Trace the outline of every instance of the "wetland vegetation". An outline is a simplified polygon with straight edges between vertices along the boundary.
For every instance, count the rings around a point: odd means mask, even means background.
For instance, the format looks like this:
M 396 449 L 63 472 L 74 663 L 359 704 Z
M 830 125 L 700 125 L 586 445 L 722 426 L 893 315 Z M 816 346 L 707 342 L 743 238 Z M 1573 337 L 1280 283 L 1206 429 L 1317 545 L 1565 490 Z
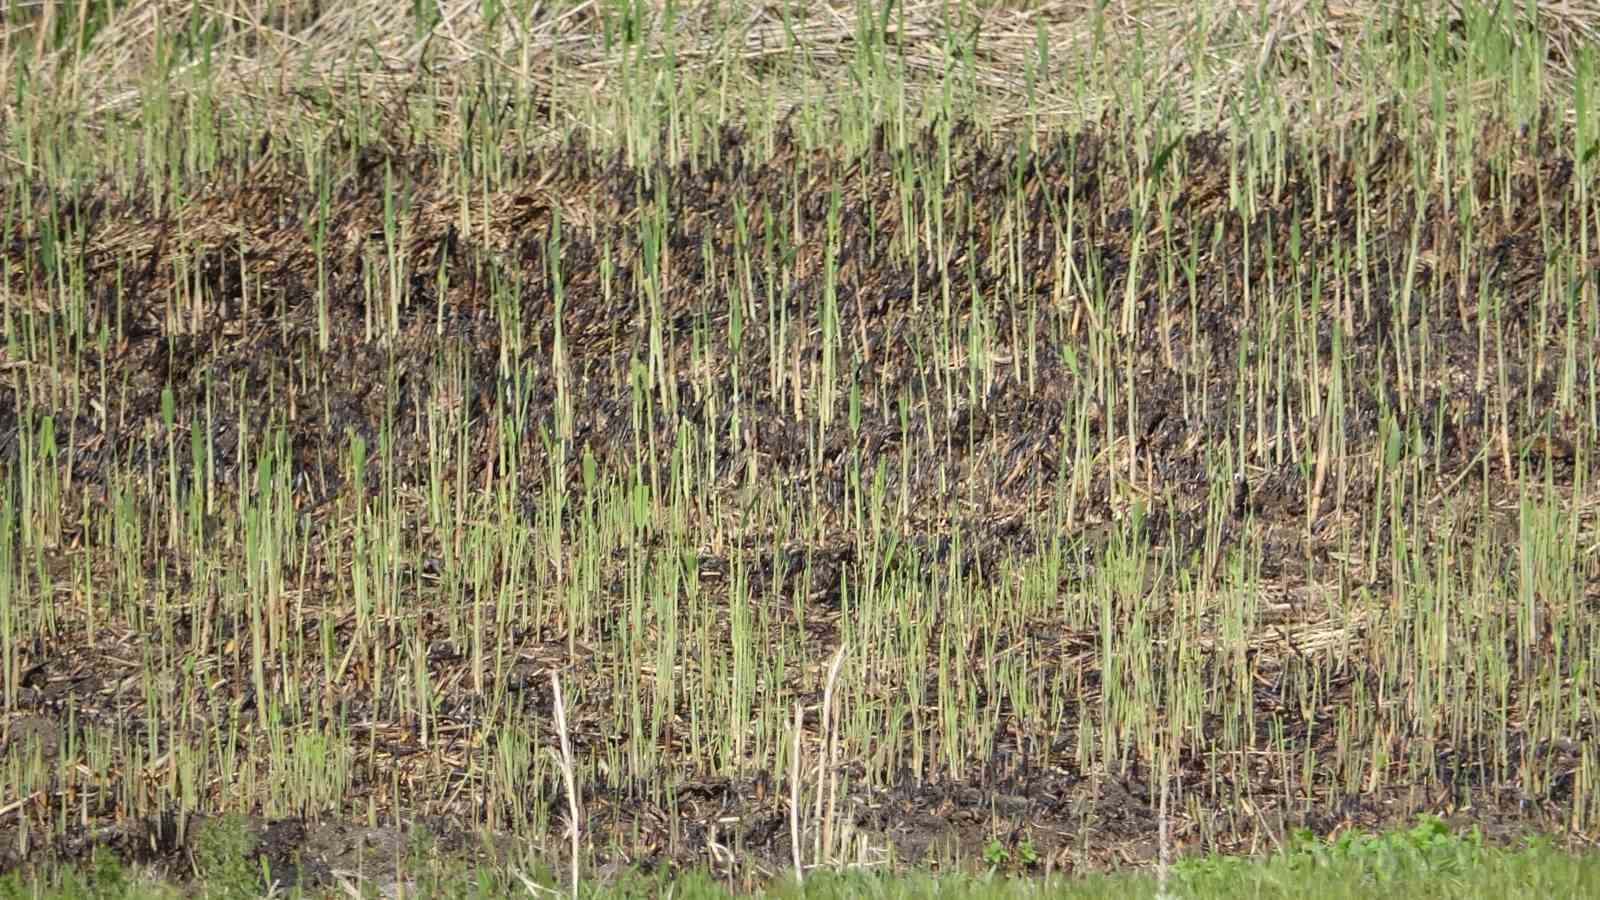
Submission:
M 1595 713 L 1600 696 L 1600 389 L 1600 75 L 1593 47 L 1600 20 L 1575 4 L 1438 2 L 671 2 L 88 0 L 6 5 L 0 52 L 0 870 L 84 892 L 144 872 L 156 891 L 206 883 L 309 892 L 442 890 L 563 891 L 575 859 L 588 891 L 695 873 L 703 890 L 827 890 L 1212 894 L 1225 878 L 1263 878 L 1262 897 L 1396 891 L 1382 879 L 1325 877 L 1379 857 L 1429 861 L 1397 876 L 1449 896 L 1583 884 L 1600 831 Z

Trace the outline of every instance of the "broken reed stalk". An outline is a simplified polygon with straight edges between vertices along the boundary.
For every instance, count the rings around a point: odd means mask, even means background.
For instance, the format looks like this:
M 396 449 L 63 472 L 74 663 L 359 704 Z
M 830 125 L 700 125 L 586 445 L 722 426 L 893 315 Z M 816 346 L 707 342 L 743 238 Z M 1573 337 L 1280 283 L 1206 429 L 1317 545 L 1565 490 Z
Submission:
M 1170 896 L 1167 892 L 1169 873 L 1170 847 L 1169 800 L 1170 774 L 1166 771 L 1166 760 L 1163 759 L 1160 771 L 1161 785 L 1159 799 L 1158 822 L 1158 856 L 1157 879 L 1158 884 L 1157 899 L 1166 900 Z
M 574 898 L 578 896 L 579 874 L 579 818 L 572 751 L 564 706 L 564 701 L 558 674 L 552 670 L 551 675 L 556 723 L 560 744 L 559 760 L 568 798 L 570 846 L 571 893 Z
M 802 745 L 803 707 L 799 702 L 795 703 L 793 750 L 791 760 L 790 805 L 791 849 L 797 884 L 802 884 L 804 879 L 801 851 L 800 808 L 801 749 Z
M 818 789 L 814 815 L 818 828 L 814 849 L 814 863 L 820 865 L 833 854 L 833 820 L 837 805 L 837 766 L 838 740 L 834 707 L 835 688 L 846 650 L 842 645 L 836 652 L 830 665 L 825 687 L 822 715 L 824 751 L 819 754 Z

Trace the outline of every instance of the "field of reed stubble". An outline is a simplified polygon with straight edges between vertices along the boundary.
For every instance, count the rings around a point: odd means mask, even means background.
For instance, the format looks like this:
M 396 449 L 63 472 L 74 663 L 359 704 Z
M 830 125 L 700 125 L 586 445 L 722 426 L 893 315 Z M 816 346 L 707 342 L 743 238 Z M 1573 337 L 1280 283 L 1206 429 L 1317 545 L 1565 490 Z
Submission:
M 975 120 L 946 94 L 943 112 L 870 123 L 830 143 L 793 115 L 682 134 L 672 112 L 619 147 L 575 132 L 492 160 L 505 110 L 464 98 L 466 144 L 446 147 L 386 114 L 311 138 L 264 129 L 146 174 L 118 160 L 75 167 L 26 159 L 6 196 L 0 582 L 5 774 L 0 846 L 7 867 L 109 846 L 136 860 L 177 860 L 195 822 L 231 811 L 250 816 L 271 870 L 309 884 L 395 865 L 407 833 L 421 825 L 455 848 L 564 859 L 569 824 L 550 674 L 560 674 L 572 740 L 584 869 L 699 864 L 757 879 L 804 861 L 827 864 L 934 863 L 1006 845 L 1055 870 L 1154 860 L 1163 819 L 1175 852 L 1270 849 L 1291 829 L 1389 825 L 1429 811 L 1497 833 L 1597 834 L 1595 710 L 1600 591 L 1594 474 L 1600 305 L 1594 121 L 1545 102 L 1512 114 L 1379 99 L 1334 129 L 1198 129 L 1117 114 L 1035 131 Z M 1449 54 L 1423 42 L 1418 88 L 1448 77 Z

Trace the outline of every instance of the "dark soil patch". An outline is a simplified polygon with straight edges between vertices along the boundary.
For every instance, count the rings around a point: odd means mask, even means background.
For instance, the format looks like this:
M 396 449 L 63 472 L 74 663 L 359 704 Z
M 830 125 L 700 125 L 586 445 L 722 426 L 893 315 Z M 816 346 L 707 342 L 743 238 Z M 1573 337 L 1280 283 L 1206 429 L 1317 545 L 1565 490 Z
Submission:
M 899 565 L 933 589 L 1003 582 L 1009 567 L 1071 543 L 1063 592 L 1089 585 L 1128 512 L 1127 472 L 1144 479 L 1150 552 L 1203 580 L 1210 560 L 1248 542 L 1261 549 L 1264 617 L 1248 658 L 1255 694 L 1255 753 L 1217 758 L 1196 735 L 1181 748 L 1173 833 L 1181 850 L 1264 850 L 1300 824 L 1320 831 L 1395 823 L 1427 810 L 1509 834 L 1596 827 L 1579 761 L 1593 758 L 1594 719 L 1553 739 L 1516 714 L 1464 729 L 1428 772 L 1400 768 L 1400 746 L 1441 732 L 1336 734 L 1338 708 L 1376 700 L 1390 678 L 1359 656 L 1318 650 L 1330 633 L 1361 646 L 1365 628 L 1405 627 L 1381 618 L 1330 624 L 1327 594 L 1382 598 L 1397 590 L 1387 555 L 1372 569 L 1339 536 L 1393 543 L 1376 465 L 1390 433 L 1404 434 L 1439 501 L 1399 521 L 1442 521 L 1467 496 L 1485 528 L 1515 511 L 1523 471 L 1592 513 L 1593 429 L 1548 409 L 1594 409 L 1595 347 L 1572 353 L 1555 336 L 1594 327 L 1592 306 L 1538 303 L 1547 261 L 1540 232 L 1582 228 L 1567 185 L 1574 172 L 1555 126 L 1479 136 L 1515 163 L 1507 175 L 1480 166 L 1471 231 L 1458 208 L 1416 207 L 1411 152 L 1389 122 L 1345 144 L 1380 149 L 1363 185 L 1334 145 L 1297 146 L 1249 219 L 1229 208 L 1229 170 L 1238 153 L 1214 135 L 1183 141 L 1184 181 L 1168 225 L 1148 226 L 1143 252 L 1186 261 L 1185 291 L 1167 294 L 1148 255 L 1125 294 L 1134 256 L 1130 185 L 1106 175 L 1127 136 L 1098 131 L 1057 137 L 1029 156 L 955 129 L 956 179 L 944 192 L 946 255 L 906 262 L 890 250 L 928 198 L 904 204 L 893 177 L 903 152 L 933 160 L 939 138 L 853 157 L 805 152 L 785 137 L 770 157 L 732 131 L 707 159 L 639 170 L 578 143 L 515 164 L 519 175 L 463 220 L 452 176 L 426 151 L 389 159 L 365 150 L 331 189 L 322 269 L 315 254 L 316 192 L 292 164 L 230 165 L 175 214 L 145 189 L 102 184 L 32 201 L 71 242 L 17 235 L 6 249 L 17 321 L 68 337 L 55 358 L 8 359 L 0 389 L 0 451 L 15 469 L 46 415 L 60 444 L 64 531 L 27 563 L 37 604 L 46 585 L 80 600 L 90 584 L 115 615 L 63 604 L 15 643 L 19 689 L 4 714 L 6 746 L 38 745 L 48 760 L 90 723 L 151 748 L 94 791 L 46 783 L 0 821 L 3 868 L 21 864 L 17 848 L 70 858 L 105 844 L 134 859 L 183 857 L 168 817 L 130 805 L 137 779 L 173 779 L 161 756 L 177 731 L 216 728 L 221 720 L 153 721 L 148 697 L 195 680 L 194 709 L 237 709 L 250 753 L 262 753 L 247 622 L 195 601 L 160 613 L 157 592 L 185 596 L 199 563 L 164 549 L 169 470 L 179 493 L 208 478 L 232 508 L 250 498 L 262 436 L 279 433 L 296 515 L 311 536 L 338 534 L 351 438 L 392 446 L 393 471 L 369 472 L 364 491 L 405 497 L 412 522 L 430 479 L 429 415 L 466 451 L 446 461 L 445 482 L 475 488 L 507 482 L 496 448 L 520 449 L 514 504 L 530 511 L 556 486 L 584 484 L 586 467 L 669 483 L 679 433 L 724 435 L 704 484 L 726 510 L 749 503 L 740 476 L 753 463 L 840 526 L 821 537 L 735 533 L 687 558 L 723 617 L 735 574 L 780 617 L 805 613 L 811 661 L 829 657 L 851 601 L 839 589 L 873 575 L 843 487 L 853 472 L 884 472 L 885 496 L 904 498 Z M 479 785 L 493 752 L 468 650 L 452 640 L 434 558 L 402 574 L 435 698 L 426 728 L 357 666 L 298 686 L 307 720 L 337 709 L 362 752 L 353 781 L 331 807 L 254 822 L 273 867 L 323 884 L 396 834 L 353 822 L 425 821 L 460 843 L 492 817 Z M 1027 835 L 1056 869 L 1153 859 L 1158 789 L 1138 751 L 1115 769 L 1079 763 L 1080 729 L 1034 730 L 1018 715 L 987 753 L 852 789 L 840 808 L 863 836 L 911 861 Z M 761 770 L 712 773 L 670 762 L 694 737 L 682 720 L 666 723 L 668 769 L 647 778 L 610 767 L 583 780 L 587 835 L 602 863 L 653 866 L 736 860 L 768 873 L 785 869 L 790 839 L 786 787 Z M 1339 348 L 1348 384 L 1342 439 L 1343 478 L 1310 479 L 1290 429 L 1245 442 L 1238 478 L 1219 484 L 1208 449 L 1234 441 L 1243 416 L 1307 422 L 1305 383 L 1255 383 L 1266 331 L 1244 298 L 1307 281 L 1309 340 L 1324 364 Z M 504 679 L 485 690 L 546 719 L 552 668 L 590 698 L 609 698 L 617 633 L 574 647 L 554 606 L 545 621 L 509 634 Z M 985 646 L 1028 653 L 1040 677 L 1069 678 L 1098 717 L 1100 630 L 1038 616 L 1005 632 L 964 635 L 982 667 Z M 343 651 L 355 614 L 334 604 L 351 552 L 329 538 L 283 566 L 320 672 L 323 634 Z M 1059 307 L 1073 293 L 1057 257 L 1101 279 L 1132 327 L 1116 333 L 1117 405 L 1084 404 L 1093 310 Z M 722 261 L 736 256 L 738 221 L 758 244 L 773 234 L 789 280 L 753 276 L 754 308 L 735 347 Z M 934 353 L 927 323 L 947 281 L 958 286 L 952 323 L 987 334 L 995 362 L 947 411 L 943 378 L 969 384 L 972 360 Z M 117 536 L 97 526 L 124 502 L 148 525 L 135 559 L 149 588 L 144 617 L 117 605 Z M 614 290 L 655 266 L 641 239 L 641 209 L 663 202 L 672 272 L 660 296 Z M 1576 668 L 1533 660 L 1513 646 L 1507 698 L 1514 713 Z M 1568 647 L 1599 645 L 1600 573 L 1590 557 L 1577 574 L 1583 615 L 1560 624 Z M 860 396 L 838 393 L 821 428 L 816 381 L 825 327 L 853 348 L 837 362 Z M 1069 478 L 1074 446 L 1090 461 L 1073 531 L 1049 531 L 1040 512 Z M 1342 740 L 1386 770 L 1376 791 L 1325 764 L 1307 775 L 1293 770 L 1309 747 L 1331 760 Z M 63 245 L 82 263 L 85 320 L 72 325 L 48 301 Z M 402 240 L 412 271 L 393 306 L 367 301 L 388 240 Z M 991 237 L 1018 197 L 1034 226 L 1013 267 Z M 1484 387 L 1480 296 L 1501 297 L 1491 333 L 1506 351 Z M 522 433 L 496 428 L 505 360 L 520 381 Z M 600 759 L 618 740 L 578 709 L 578 752 Z M 402 185 L 404 238 L 385 237 L 385 177 Z M 152 690 L 142 675 L 163 646 L 180 654 Z M 796 697 L 820 704 L 822 681 L 812 671 L 792 677 Z M 233 803 L 229 784 L 206 784 L 201 809 Z M 1070 250 L 1050 222 L 1069 207 L 1077 224 Z M 547 846 L 560 847 L 562 803 L 552 800 Z M 188 449 L 206 445 L 216 469 L 197 473 Z M 733 433 L 726 404 L 738 385 L 744 419 Z M 1365 268 L 1334 266 L 1363 238 Z M 664 536 L 644 530 L 640 551 L 668 553 Z M 1305 683 L 1320 684 L 1321 706 L 1300 707 Z M 652 403 L 636 409 L 638 360 Z M 1415 223 L 1422 267 L 1406 274 Z M 501 325 L 513 313 L 523 322 L 518 345 Z M 570 433 L 561 435 L 561 392 L 570 397 Z M 1583 396 L 1556 405 L 1563 377 Z M 221 510 L 206 527 L 238 534 Z

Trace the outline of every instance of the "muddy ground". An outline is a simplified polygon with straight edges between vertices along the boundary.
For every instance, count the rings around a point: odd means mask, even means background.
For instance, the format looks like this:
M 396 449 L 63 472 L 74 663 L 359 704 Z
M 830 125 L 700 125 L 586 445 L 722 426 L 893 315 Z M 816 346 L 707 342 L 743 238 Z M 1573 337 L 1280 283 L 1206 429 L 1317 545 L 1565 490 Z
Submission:
M 289 437 L 301 514 L 330 515 L 349 434 L 375 444 L 385 414 L 409 421 L 418 407 L 454 401 L 488 418 L 503 348 L 490 299 L 494 284 L 520 274 L 534 425 L 553 427 L 556 375 L 541 357 L 556 340 L 548 248 L 558 210 L 563 241 L 563 337 L 576 378 L 571 480 L 586 449 L 601 467 L 626 469 L 634 451 L 629 361 L 651 352 L 636 295 L 602 291 L 600 257 L 610 249 L 621 275 L 640 265 L 638 207 L 665 183 L 676 269 L 662 305 L 666 351 L 686 360 L 697 320 L 724 321 L 727 306 L 703 270 L 702 251 L 730 254 L 735 208 L 779 210 L 807 235 L 788 294 L 761 298 L 797 311 L 796 334 L 816 333 L 830 185 L 841 183 L 838 328 L 871 351 L 852 371 L 865 399 L 857 441 L 864 470 L 899 454 L 899 409 L 876 399 L 909 396 L 916 410 L 936 400 L 904 337 L 921 327 L 910 298 L 937 296 L 940 275 L 930 258 L 906 267 L 875 239 L 900 228 L 894 152 L 881 146 L 862 156 L 804 151 L 783 137 L 772 156 L 730 130 L 713 160 L 640 169 L 577 142 L 518 162 L 522 175 L 494 198 L 487 228 L 457 229 L 452 184 L 433 153 L 359 151 L 359 166 L 332 189 L 328 265 L 331 347 L 317 350 L 316 255 L 307 226 L 317 195 L 293 162 L 269 155 L 223 167 L 230 174 L 185 187 L 192 200 L 175 216 L 145 188 L 103 183 L 64 194 L 35 193 L 34 207 L 56 209 L 87 274 L 89 333 L 106 324 L 114 339 L 74 346 L 73 386 L 41 360 L 9 359 L 0 389 L 0 453 L 17 466 L 21 425 L 47 413 L 74 436 L 69 509 L 106 503 L 106 472 L 143 466 L 170 385 L 178 423 L 205 422 L 206 382 L 238 384 L 242 397 L 313 385 L 317 401 L 298 405 Z M 1581 423 L 1531 416 L 1523 402 L 1502 409 L 1472 382 L 1480 351 L 1475 298 L 1483 288 L 1506 296 L 1501 329 L 1509 345 L 1563 355 L 1555 341 L 1569 310 L 1540 319 L 1541 230 L 1572 222 L 1570 145 L 1558 126 L 1490 129 L 1479 141 L 1516 162 L 1508 175 L 1481 164 L 1474 188 L 1492 211 L 1475 223 L 1476 252 L 1459 265 L 1460 209 L 1414 208 L 1413 160 L 1393 121 L 1375 125 L 1377 154 L 1363 189 L 1333 146 L 1297 148 L 1277 190 L 1263 190 L 1252 223 L 1229 209 L 1229 145 L 1212 134 L 1185 139 L 1173 247 L 1196 263 L 1193 293 L 1162 299 L 1148 264 L 1136 289 L 1136 328 L 1118 338 L 1137 359 L 1140 451 L 1164 484 L 1149 518 L 1158 551 L 1190 561 L 1204 544 L 1210 476 L 1201 448 L 1235 428 L 1239 340 L 1254 329 L 1237 302 L 1242 281 L 1263 282 L 1266 262 L 1243 251 L 1296 229 L 1310 267 L 1355 242 L 1360 205 L 1372 213 L 1367 274 L 1379 284 L 1372 306 L 1354 305 L 1343 343 L 1361 388 L 1344 421 L 1349 455 L 1377 454 L 1381 409 L 1403 409 L 1437 439 L 1424 449 L 1440 481 L 1491 497 L 1516 496 L 1501 459 L 1483 466 L 1479 448 L 1504 447 L 1522 463 L 1537 442 L 1539 470 L 1558 486 L 1591 479 L 1594 450 Z M 1023 282 L 1041 331 L 1068 320 L 1078 329 L 1039 346 L 1035 390 L 1001 367 L 986 396 L 934 421 L 931 447 L 950 447 L 959 478 L 940 494 L 927 449 L 915 449 L 911 488 L 924 552 L 936 560 L 962 532 L 960 571 L 979 579 L 1049 543 L 1023 514 L 1059 477 L 1071 366 L 1061 348 L 1083 345 L 1088 324 L 1056 313 L 1055 235 L 1041 224 Z M 1144 768 L 1102 773 L 1031 765 L 1028 746 L 1069 743 L 1072 736 L 1012 734 L 965 779 L 912 780 L 855 797 L 856 827 L 905 861 L 932 859 L 954 846 L 974 855 L 991 837 L 1031 839 L 1052 869 L 1150 862 L 1155 856 L 1156 800 Z M 1579 748 L 1594 738 L 1592 719 L 1584 732 L 1537 740 L 1556 777 L 1538 793 L 1490 780 L 1460 747 L 1428 782 L 1350 795 L 1325 782 L 1309 800 L 1253 770 L 1250 803 L 1208 809 L 1205 821 L 1174 811 L 1179 851 L 1270 849 L 1292 827 L 1385 826 L 1428 810 L 1499 836 L 1570 831 Z M 971 212 L 949 230 L 954 278 L 991 294 L 1005 286 L 986 232 L 1004 217 L 1008 172 L 1020 172 L 1030 215 L 1045 224 L 1051 202 L 1077 204 L 1079 264 L 1097 266 L 1119 298 L 1133 245 L 1128 185 L 1104 174 L 1129 137 L 1106 129 L 1054 136 L 1025 156 L 955 127 L 956 180 L 945 193 Z M 722 865 L 710 844 L 737 846 L 743 873 L 782 872 L 790 843 L 783 787 L 762 778 L 725 778 L 684 771 L 670 787 L 673 809 L 619 785 L 584 784 L 587 820 L 594 834 L 637 834 L 635 846 L 600 860 L 612 866 Z M 61 743 L 96 696 L 105 715 L 140 721 L 135 632 L 106 626 L 91 644 L 75 611 L 63 608 L 54 625 L 16 641 L 23 688 L 4 716 L 6 739 Z M 1224 547 L 1250 529 L 1265 548 L 1263 578 L 1289 595 L 1310 580 L 1385 589 L 1385 572 L 1358 572 L 1334 552 L 1332 522 L 1307 530 L 1308 483 L 1292 464 L 1251 457 L 1224 524 Z M 394 860 L 398 832 L 365 826 L 357 813 L 420 746 L 403 724 L 378 723 L 393 740 L 343 808 L 313 820 L 254 820 L 274 869 L 332 885 L 334 871 L 380 871 Z M 48 836 L 51 804 L 25 804 L 0 819 L 0 869 L 108 846 L 131 858 L 185 865 L 173 816 L 139 816 L 108 806 L 19 852 L 17 815 L 34 815 Z M 845 398 L 815 457 L 792 413 L 755 383 L 746 442 L 723 448 L 729 473 L 757 453 L 767 471 L 838 485 L 850 454 Z M 409 257 L 417 263 L 395 341 L 366 341 L 362 272 L 382 244 L 386 176 L 410 191 Z M 1408 407 L 1391 357 L 1401 335 L 1393 286 L 1421 218 L 1416 305 L 1427 309 L 1434 384 Z M 8 303 L 59 329 L 39 235 L 13 234 Z M 282 408 L 211 398 L 219 482 L 230 485 L 240 418 L 259 434 Z M 823 585 L 849 577 L 858 560 L 843 537 L 767 559 L 759 581 L 810 565 Z M 1502 370 L 1509 396 L 1550 404 L 1560 367 L 1521 355 Z M 425 823 L 453 849 L 477 848 L 472 810 L 404 808 L 401 819 Z M 994 302 L 991 334 L 998 355 L 1025 355 L 1030 306 Z M 651 425 L 667 444 L 679 421 L 698 424 L 709 412 L 688 380 Z M 443 349 L 464 352 L 476 393 L 447 399 L 431 376 Z M 427 479 L 426 447 L 402 434 L 396 476 L 413 487 Z M 757 318 L 739 349 L 742 372 L 768 372 L 766 322 Z M 1039 645 L 1082 665 L 1084 636 L 1040 622 Z M 1109 472 L 1092 479 L 1085 508 L 1102 523 L 1119 514 Z M 1344 659 L 1326 663 L 1331 705 L 1371 673 Z M 1211 347 L 1205 379 L 1163 363 L 1168 348 Z M 1342 514 L 1361 521 L 1375 490 L 1370 477 L 1351 483 Z M 178 311 L 166 305 L 177 271 L 198 286 L 198 304 Z M 64 534 L 55 565 L 96 548 L 93 531 Z M 1178 398 L 1196 383 L 1208 385 L 1209 413 L 1185 416 Z M 264 281 L 255 306 L 241 304 L 240 258 Z M 1258 689 L 1262 723 L 1284 711 L 1270 677 Z M 469 484 L 483 481 L 492 437 L 480 429 Z M 460 656 L 440 653 L 436 683 L 459 685 Z M 529 499 L 547 488 L 552 472 L 530 465 L 521 482 Z M 1580 392 L 1593 387 L 1595 357 L 1586 346 L 1575 361 Z M 816 658 L 827 658 L 837 629 L 822 615 L 815 630 Z M 711 380 L 731 393 L 732 352 L 724 346 Z M 1193 753 L 1181 760 L 1187 780 L 1206 782 L 1208 759 Z M 1586 608 L 1600 618 L 1600 579 L 1587 567 Z M 1317 342 L 1331 353 L 1333 314 L 1321 314 Z M 935 159 L 940 136 L 932 129 L 914 151 Z M 70 404 L 70 386 L 109 407 Z M 530 653 L 561 637 L 526 635 Z M 579 723 L 579 748 L 603 745 Z M 1097 419 L 1087 433 L 1109 444 Z

